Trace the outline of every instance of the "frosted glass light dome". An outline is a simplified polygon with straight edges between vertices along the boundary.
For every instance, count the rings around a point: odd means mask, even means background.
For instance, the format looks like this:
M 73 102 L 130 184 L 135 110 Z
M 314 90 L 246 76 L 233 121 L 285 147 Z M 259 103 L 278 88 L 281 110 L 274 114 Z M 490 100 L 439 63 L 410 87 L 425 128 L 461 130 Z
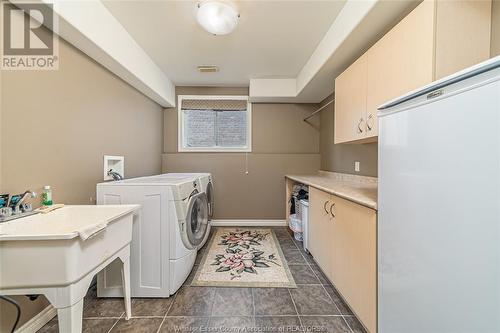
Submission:
M 198 3 L 197 20 L 202 27 L 207 31 L 215 35 L 225 35 L 231 33 L 236 27 L 238 23 L 239 15 L 235 7 L 226 1 L 218 0 L 206 0 Z

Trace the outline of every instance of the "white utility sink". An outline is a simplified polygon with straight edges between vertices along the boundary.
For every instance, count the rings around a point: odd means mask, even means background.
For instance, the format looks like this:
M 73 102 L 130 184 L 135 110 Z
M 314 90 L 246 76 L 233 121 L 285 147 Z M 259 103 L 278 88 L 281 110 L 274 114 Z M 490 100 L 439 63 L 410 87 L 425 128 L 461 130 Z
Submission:
M 67 206 L 45 214 L 37 214 L 0 224 L 0 294 L 9 295 L 44 294 L 54 307 L 58 309 L 59 326 L 60 332 L 81 332 L 82 322 L 83 299 L 90 285 L 93 276 L 118 257 L 123 263 L 122 275 L 127 318 L 131 317 L 130 296 L 129 260 L 132 235 L 133 213 L 141 207 L 137 205 L 123 205 L 81 206 Z

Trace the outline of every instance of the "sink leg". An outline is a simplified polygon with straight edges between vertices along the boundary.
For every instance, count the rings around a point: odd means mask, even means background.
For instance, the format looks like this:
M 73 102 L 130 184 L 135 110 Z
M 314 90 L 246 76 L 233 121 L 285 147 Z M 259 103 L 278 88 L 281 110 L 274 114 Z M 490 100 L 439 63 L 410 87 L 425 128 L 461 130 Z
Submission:
M 82 331 L 83 304 L 83 298 L 73 305 L 69 307 L 57 309 L 59 328 L 59 333 L 81 333 Z
M 130 261 L 128 256 L 125 260 L 122 257 L 123 263 L 121 272 L 122 274 L 122 279 L 123 291 L 125 307 L 126 314 L 126 318 L 127 320 L 131 318 L 131 308 L 130 287 Z

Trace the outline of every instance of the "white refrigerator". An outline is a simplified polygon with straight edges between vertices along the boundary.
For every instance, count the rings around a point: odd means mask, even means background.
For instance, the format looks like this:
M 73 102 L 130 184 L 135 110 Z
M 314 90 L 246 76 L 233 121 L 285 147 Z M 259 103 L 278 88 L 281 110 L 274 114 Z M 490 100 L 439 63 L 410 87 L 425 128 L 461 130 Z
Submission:
M 379 143 L 378 278 L 378 333 L 500 333 L 500 56 L 438 81 L 383 105 L 379 110 Z

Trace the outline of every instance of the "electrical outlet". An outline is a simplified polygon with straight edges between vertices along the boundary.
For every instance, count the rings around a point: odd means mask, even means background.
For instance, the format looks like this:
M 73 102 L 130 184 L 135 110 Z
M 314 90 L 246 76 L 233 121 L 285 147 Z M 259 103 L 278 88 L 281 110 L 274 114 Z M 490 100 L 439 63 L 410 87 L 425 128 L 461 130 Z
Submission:
M 360 162 L 356 161 L 354 164 L 354 166 L 355 172 L 359 172 L 360 170 Z

